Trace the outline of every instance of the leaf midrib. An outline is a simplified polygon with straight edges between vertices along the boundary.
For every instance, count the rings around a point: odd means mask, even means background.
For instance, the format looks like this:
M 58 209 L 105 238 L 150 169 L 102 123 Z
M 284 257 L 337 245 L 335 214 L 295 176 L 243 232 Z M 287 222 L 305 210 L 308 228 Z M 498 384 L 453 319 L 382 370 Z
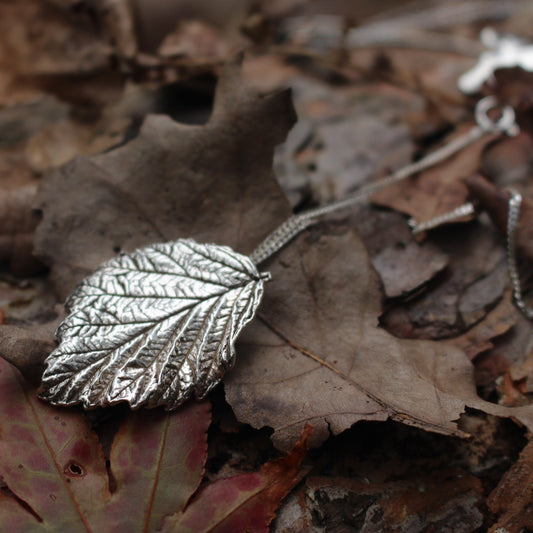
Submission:
M 61 467 L 56 459 L 53 449 L 44 430 L 43 426 L 35 408 L 24 385 L 17 376 L 18 380 L 31 411 L 37 427 L 60 478 L 62 483 L 72 502 L 73 506 L 78 514 L 82 523 L 86 529 L 88 533 L 94 533 L 87 519 L 80 508 L 73 492 L 69 484 L 64 477 Z
M 147 533 L 150 522 L 151 514 L 157 488 L 161 471 L 161 464 L 163 460 L 164 451 L 166 444 L 168 434 L 169 424 L 169 418 L 168 414 L 165 418 L 165 425 L 163 433 L 163 437 L 160 442 L 160 445 L 158 451 L 158 458 L 155 470 L 154 480 L 151 489 L 147 507 L 146 511 L 145 522 L 141 533 Z

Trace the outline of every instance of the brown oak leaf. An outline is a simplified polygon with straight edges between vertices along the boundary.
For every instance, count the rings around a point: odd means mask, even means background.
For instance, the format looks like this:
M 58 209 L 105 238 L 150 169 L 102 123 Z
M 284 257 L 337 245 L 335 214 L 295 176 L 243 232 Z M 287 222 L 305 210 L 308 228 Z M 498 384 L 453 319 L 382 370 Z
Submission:
M 43 211 L 43 219 L 36 232 L 35 251 L 51 268 L 51 276 L 60 298 L 64 299 L 78 282 L 101 263 L 121 250 L 132 250 L 141 246 L 190 236 L 201 242 L 212 242 L 228 245 L 240 252 L 248 253 L 282 220 L 290 214 L 289 206 L 272 172 L 273 147 L 282 142 L 296 118 L 288 91 L 262 97 L 242 86 L 236 62 L 227 71 L 220 83 L 212 116 L 206 126 L 181 125 L 164 116 L 149 115 L 138 137 L 123 147 L 95 157 L 79 157 L 47 179 L 36 200 Z

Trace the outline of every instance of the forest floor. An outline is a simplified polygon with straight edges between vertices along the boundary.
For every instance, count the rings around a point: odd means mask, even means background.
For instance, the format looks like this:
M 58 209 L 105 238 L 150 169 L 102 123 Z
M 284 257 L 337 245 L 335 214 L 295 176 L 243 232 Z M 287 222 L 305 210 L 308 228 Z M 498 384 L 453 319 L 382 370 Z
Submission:
M 533 247 L 533 74 L 516 66 L 498 69 L 467 96 L 458 89 L 458 78 L 474 67 L 487 47 L 479 38 L 484 27 L 525 41 L 532 36 L 533 5 L 522 1 L 249 1 L 6 0 L 0 3 L 0 357 L 0 530 L 5 531 L 269 531 L 277 532 L 533 532 L 533 324 L 515 307 L 508 269 L 508 187 L 519 190 L 524 199 L 515 238 L 525 296 L 531 287 Z M 53 332 L 66 315 L 62 304 L 77 284 L 104 261 L 143 246 L 184 238 L 230 246 L 239 253 L 250 254 L 264 237 L 292 213 L 336 201 L 448 144 L 475 125 L 474 106 L 485 95 L 513 108 L 520 131 L 519 135 L 486 134 L 453 156 L 309 228 L 259 268 L 272 274 L 256 317 L 236 343 L 236 364 L 206 398 L 168 413 L 160 408 L 131 411 L 123 404 L 86 411 L 79 407 L 52 407 L 37 397 L 45 359 L 56 346 Z M 424 223 L 467 202 L 474 202 L 475 213 L 415 236 L 407 220 Z

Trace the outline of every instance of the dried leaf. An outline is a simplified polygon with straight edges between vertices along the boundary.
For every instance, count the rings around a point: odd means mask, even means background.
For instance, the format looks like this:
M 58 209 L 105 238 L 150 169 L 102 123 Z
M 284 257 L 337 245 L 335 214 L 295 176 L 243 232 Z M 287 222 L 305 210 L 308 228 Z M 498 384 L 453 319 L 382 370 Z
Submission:
M 235 367 L 225 380 L 226 397 L 238 419 L 255 427 L 269 426 L 274 429 L 273 439 L 276 447 L 289 449 L 307 420 L 315 426 L 312 444 L 317 445 L 332 433 L 337 434 L 360 420 L 384 420 L 388 418 L 427 430 L 452 435 L 466 435 L 457 428 L 456 422 L 467 405 L 500 416 L 514 416 L 533 428 L 533 407 L 508 409 L 483 401 L 477 396 L 471 364 L 462 351 L 440 342 L 398 339 L 378 327 L 381 297 L 377 280 L 362 244 L 353 232 L 345 231 L 338 235 L 319 235 L 316 229 L 314 235 L 302 236 L 266 265 L 274 280 L 268 285 L 258 317 L 243 334 L 238 344 L 239 356 Z
M 158 411 L 143 411 L 129 414 L 126 421 L 116 436 L 111 449 L 110 466 L 116 488 L 111 492 L 105 462 L 96 435 L 92 433 L 85 417 L 77 411 L 53 408 L 38 400 L 34 392 L 9 364 L 0 360 L 0 475 L 11 492 L 0 499 L 0 526 L 2 531 L 59 532 L 114 531 L 118 532 L 153 531 L 160 527 L 164 517 L 182 509 L 201 480 L 206 453 L 206 433 L 210 420 L 209 403 L 192 403 L 171 416 Z
M 290 454 L 283 458 L 264 464 L 258 472 L 215 481 L 205 488 L 187 507 L 185 512 L 168 518 L 165 522 L 162 532 L 198 533 L 207 532 L 217 533 L 246 531 L 252 533 L 267 533 L 271 522 L 281 501 L 298 479 L 301 463 L 307 452 L 307 441 L 312 432 L 312 427 L 307 424 Z
M 448 265 L 448 257 L 432 242 L 417 243 L 403 216 L 398 213 L 391 211 L 375 210 L 370 205 L 363 208 L 359 208 L 350 219 L 365 245 L 374 266 L 381 279 L 386 298 L 394 298 L 411 293 L 415 290 L 419 290 Z
M 227 368 L 233 366 L 235 358 L 234 343 L 241 330 L 253 317 L 262 297 L 264 280 L 251 260 L 225 246 L 199 244 L 191 240 L 179 240 L 174 242 L 147 247 L 106 262 L 92 275 L 81 283 L 68 300 L 66 306 L 70 313 L 58 328 L 59 347 L 46 359 L 47 367 L 43 375 L 41 397 L 54 404 L 67 405 L 82 403 L 87 408 L 126 401 L 133 407 L 166 405 L 168 409 L 174 409 L 193 395 L 204 397 L 222 378 Z
M 239 344 L 240 354 L 236 366 L 225 381 L 226 396 L 238 419 L 256 427 L 269 426 L 274 429 L 273 439 L 277 447 L 288 449 L 307 419 L 315 426 L 314 445 L 342 431 L 359 420 L 385 420 L 390 417 L 404 423 L 447 434 L 461 435 L 454 422 L 465 408 L 462 397 L 473 388 L 470 364 L 461 351 L 436 343 L 396 339 L 377 326 L 381 307 L 381 296 L 376 275 L 370 265 L 364 248 L 354 232 L 345 230 L 342 234 L 299 239 L 280 253 L 268 266 L 274 278 L 266 291 L 259 317 L 244 333 Z
M 148 116 L 137 138 L 126 145 L 99 156 L 78 158 L 46 180 L 37 200 L 43 211 L 43 219 L 36 232 L 35 250 L 51 268 L 51 278 L 60 297 L 64 300 L 80 280 L 120 250 L 130 251 L 146 245 L 193 236 L 197 242 L 213 242 L 229 246 L 240 253 L 248 253 L 291 212 L 271 169 L 273 147 L 283 141 L 295 117 L 288 91 L 263 97 L 242 84 L 237 65 L 231 65 L 220 82 L 211 119 L 205 127 L 180 125 L 165 116 Z
M 468 189 L 463 181 L 478 170 L 482 151 L 489 142 L 494 139 L 494 135 L 487 135 L 444 162 L 423 172 L 415 178 L 391 186 L 376 194 L 372 200 L 380 205 L 389 207 L 410 215 L 419 223 L 441 215 L 457 207 L 465 202 L 468 195 Z M 459 131 L 457 135 L 465 132 Z
M 498 485 L 490 495 L 487 501 L 488 506 L 491 512 L 499 515 L 497 523 L 492 526 L 490 531 L 494 533 L 505 531 L 509 533 L 519 533 L 533 528 L 532 490 L 533 478 L 533 472 L 531 466 L 533 459 L 533 443 L 529 442 L 520 455 L 517 461 L 503 477 Z
M 421 246 L 411 241 L 405 247 L 402 254 L 390 247 L 385 249 L 372 258 L 372 262 L 383 282 L 385 295 L 390 298 L 398 297 L 406 294 L 432 278 L 447 266 L 448 259 L 446 255 L 427 247 Z

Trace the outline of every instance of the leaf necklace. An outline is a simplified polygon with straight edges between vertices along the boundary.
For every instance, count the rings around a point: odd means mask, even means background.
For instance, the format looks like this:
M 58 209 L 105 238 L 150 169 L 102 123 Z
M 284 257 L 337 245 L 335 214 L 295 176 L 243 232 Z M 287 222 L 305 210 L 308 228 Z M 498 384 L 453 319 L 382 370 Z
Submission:
M 271 233 L 248 257 L 226 246 L 198 243 L 191 239 L 181 239 L 171 242 L 151 245 L 119 256 L 104 263 L 76 288 L 65 304 L 68 314 L 55 333 L 60 344 L 47 358 L 40 391 L 40 397 L 56 405 L 72 405 L 80 403 L 87 409 L 127 401 L 132 408 L 162 406 L 171 411 L 191 397 L 203 398 L 219 382 L 235 360 L 234 344 L 242 329 L 253 319 L 262 297 L 265 283 L 271 274 L 259 272 L 257 266 L 269 258 L 305 229 L 329 214 L 366 200 L 374 193 L 392 184 L 403 180 L 446 159 L 485 135 L 498 134 L 516 135 L 518 131 L 512 108 L 502 107 L 500 119 L 493 121 L 487 113 L 498 104 L 492 96 L 478 102 L 475 113 L 477 124 L 466 133 L 420 160 L 401 169 L 379 181 L 364 187 L 348 198 L 292 216 Z

